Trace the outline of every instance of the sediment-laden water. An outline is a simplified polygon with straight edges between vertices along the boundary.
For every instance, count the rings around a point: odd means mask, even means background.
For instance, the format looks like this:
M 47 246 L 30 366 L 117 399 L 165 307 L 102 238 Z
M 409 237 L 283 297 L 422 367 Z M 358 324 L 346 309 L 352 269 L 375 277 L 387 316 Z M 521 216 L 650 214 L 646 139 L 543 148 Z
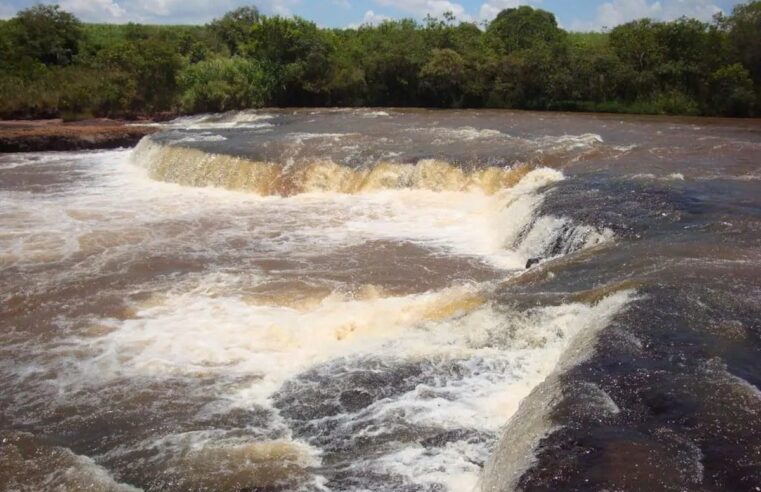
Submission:
M 227 113 L 174 120 L 133 149 L 106 152 L 15 154 L 0 157 L 0 482 L 15 490 L 489 490 L 758 490 L 761 480 L 761 126 L 758 122 L 474 111 L 304 110 Z

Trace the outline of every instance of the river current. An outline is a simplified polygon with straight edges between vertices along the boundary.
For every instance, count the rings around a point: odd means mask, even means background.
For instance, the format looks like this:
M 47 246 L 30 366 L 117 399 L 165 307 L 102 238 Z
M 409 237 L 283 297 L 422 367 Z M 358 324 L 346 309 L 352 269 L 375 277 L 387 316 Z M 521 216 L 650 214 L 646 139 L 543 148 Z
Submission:
M 523 490 L 760 490 L 761 467 L 761 126 L 757 121 L 605 116 L 493 111 L 385 110 L 262 110 L 180 118 L 129 150 L 3 155 L 0 160 L 0 479 L 10 490 L 502 491 Z

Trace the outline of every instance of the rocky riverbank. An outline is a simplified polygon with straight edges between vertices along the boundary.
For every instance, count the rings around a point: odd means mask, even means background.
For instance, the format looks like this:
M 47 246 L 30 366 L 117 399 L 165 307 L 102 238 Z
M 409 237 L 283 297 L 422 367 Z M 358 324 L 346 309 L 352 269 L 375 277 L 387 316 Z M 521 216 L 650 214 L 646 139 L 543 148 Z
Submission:
M 133 146 L 144 136 L 155 132 L 159 129 L 149 124 L 136 124 L 123 121 L 103 119 L 98 119 L 78 122 L 66 123 L 60 120 L 8 121 L 0 121 L 0 152 L 6 153 L 15 152 L 58 151 L 77 150 L 106 149 Z

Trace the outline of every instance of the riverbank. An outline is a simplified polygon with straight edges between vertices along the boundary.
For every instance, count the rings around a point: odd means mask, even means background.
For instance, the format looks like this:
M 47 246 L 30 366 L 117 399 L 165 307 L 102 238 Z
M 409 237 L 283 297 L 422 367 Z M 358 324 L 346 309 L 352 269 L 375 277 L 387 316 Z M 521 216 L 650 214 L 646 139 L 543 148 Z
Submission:
M 143 137 L 160 129 L 147 123 L 142 125 L 119 120 L 98 119 L 67 123 L 59 120 L 5 121 L 0 121 L 0 153 L 17 152 L 57 151 L 80 150 L 105 149 L 133 146 Z

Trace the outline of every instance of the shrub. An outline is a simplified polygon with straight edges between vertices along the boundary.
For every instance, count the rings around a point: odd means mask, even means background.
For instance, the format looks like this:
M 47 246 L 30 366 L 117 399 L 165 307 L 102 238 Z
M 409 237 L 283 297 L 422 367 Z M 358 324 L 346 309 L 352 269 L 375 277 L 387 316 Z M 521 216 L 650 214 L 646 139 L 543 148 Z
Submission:
M 756 101 L 753 82 L 749 71 L 737 63 L 721 68 L 712 74 L 710 82 L 712 110 L 718 114 L 730 116 L 748 116 Z
M 655 97 L 654 104 L 656 112 L 665 114 L 676 115 L 696 115 L 700 114 L 700 110 L 696 101 L 687 95 L 679 91 L 673 90 L 661 94 Z
M 72 62 L 79 50 L 79 44 L 82 37 L 82 30 L 81 23 L 71 14 L 62 10 L 56 5 L 44 5 L 40 4 L 20 12 L 8 23 L 14 48 L 19 51 L 14 56 L 27 57 L 48 65 L 66 65 Z
M 270 92 L 270 83 L 267 75 L 261 65 L 257 62 L 238 57 L 207 60 L 188 66 L 180 73 L 179 82 L 181 93 L 181 109 L 186 112 L 213 112 L 256 107 L 260 107 L 268 101 Z

